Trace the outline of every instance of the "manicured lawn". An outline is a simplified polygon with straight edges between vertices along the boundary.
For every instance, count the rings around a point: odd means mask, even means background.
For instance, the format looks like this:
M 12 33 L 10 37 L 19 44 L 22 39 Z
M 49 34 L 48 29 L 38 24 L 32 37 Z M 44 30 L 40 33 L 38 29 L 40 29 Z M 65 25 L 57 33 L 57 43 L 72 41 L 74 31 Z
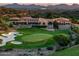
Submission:
M 64 50 L 58 51 L 51 55 L 56 56 L 79 56 L 79 44 L 78 46 L 71 48 L 66 49 Z
M 38 33 L 51 34 L 55 34 L 53 35 L 60 34 L 64 34 L 62 33 L 68 34 L 70 32 L 67 30 L 61 30 L 49 31 L 43 29 L 37 28 L 26 28 L 28 29 L 25 28 L 23 29 L 19 29 L 17 30 L 21 33 L 23 33 L 23 37 L 25 35 L 35 34 Z
M 22 41 L 27 42 L 37 42 L 50 39 L 51 38 L 53 38 L 52 35 L 48 34 L 42 34 L 38 33 L 38 34 L 27 35 L 27 36 L 22 37 Z
M 48 31 L 43 29 L 37 28 L 26 28 L 22 29 L 18 29 L 17 31 L 21 33 L 22 34 L 24 35 L 18 36 L 16 37 L 16 41 L 20 41 L 24 43 L 20 45 L 16 45 L 9 43 L 5 46 L 3 47 L 8 48 L 38 48 L 42 47 L 53 46 L 54 43 L 53 36 L 59 34 L 63 34 L 68 35 L 69 31 L 67 30 L 60 30 L 52 31 Z

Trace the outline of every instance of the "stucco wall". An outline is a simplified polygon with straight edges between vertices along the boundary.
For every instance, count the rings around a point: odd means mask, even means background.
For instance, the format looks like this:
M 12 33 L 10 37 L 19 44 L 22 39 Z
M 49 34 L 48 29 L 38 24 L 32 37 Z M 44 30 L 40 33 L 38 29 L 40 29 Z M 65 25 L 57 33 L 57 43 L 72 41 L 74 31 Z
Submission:
M 13 25 L 14 28 L 31 28 L 33 26 L 31 25 Z
M 61 30 L 67 29 L 71 29 L 71 25 L 70 24 L 67 24 L 63 25 L 58 25 L 58 28 Z

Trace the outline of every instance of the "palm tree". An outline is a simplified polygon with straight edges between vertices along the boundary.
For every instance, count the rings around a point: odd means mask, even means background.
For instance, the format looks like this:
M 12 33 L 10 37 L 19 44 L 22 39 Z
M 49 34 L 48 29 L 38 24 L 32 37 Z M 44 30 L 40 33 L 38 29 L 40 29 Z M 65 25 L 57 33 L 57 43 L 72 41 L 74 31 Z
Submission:
M 5 30 L 9 30 L 9 27 L 6 21 L 3 17 L 0 17 L 0 22 L 1 26 L 5 28 Z
M 1 39 L 0 39 L 0 43 L 1 45 L 3 40 Z

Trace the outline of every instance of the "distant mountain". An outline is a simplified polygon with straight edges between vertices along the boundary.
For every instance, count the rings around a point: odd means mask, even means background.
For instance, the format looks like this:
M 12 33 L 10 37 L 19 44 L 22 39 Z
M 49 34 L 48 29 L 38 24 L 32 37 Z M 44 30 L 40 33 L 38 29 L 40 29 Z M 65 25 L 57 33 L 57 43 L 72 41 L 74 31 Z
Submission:
M 11 4 L 8 4 L 1 7 L 4 7 L 9 8 L 22 9 L 34 10 L 47 9 L 52 11 L 56 11 L 60 10 L 58 11 L 71 10 L 79 10 L 79 4 L 71 4 L 73 5 L 64 4 L 52 5 L 45 6 L 43 5 L 37 5 L 33 4 L 27 5 L 22 5 L 15 3 Z
M 77 4 L 68 5 L 66 4 L 61 4 L 57 5 L 52 5 L 54 6 L 51 5 L 50 7 L 50 5 L 47 7 L 51 9 L 51 7 L 54 9 L 67 9 L 65 10 L 72 9 L 79 9 L 79 5 Z
M 27 5 L 22 5 L 15 3 L 13 4 L 8 4 L 1 7 L 11 8 L 22 9 L 23 9 L 36 10 L 41 9 L 46 7 L 38 5 L 33 4 Z

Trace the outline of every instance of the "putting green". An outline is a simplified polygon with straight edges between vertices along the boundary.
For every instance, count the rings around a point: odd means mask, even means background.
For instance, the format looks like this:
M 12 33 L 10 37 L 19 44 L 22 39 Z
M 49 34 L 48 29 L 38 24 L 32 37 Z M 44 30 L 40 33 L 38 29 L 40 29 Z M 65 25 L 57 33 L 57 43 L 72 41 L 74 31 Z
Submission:
M 30 35 L 29 35 L 22 37 L 22 40 L 25 42 L 37 42 L 47 40 L 53 37 L 51 36 L 53 35 L 47 34 L 32 34 Z

